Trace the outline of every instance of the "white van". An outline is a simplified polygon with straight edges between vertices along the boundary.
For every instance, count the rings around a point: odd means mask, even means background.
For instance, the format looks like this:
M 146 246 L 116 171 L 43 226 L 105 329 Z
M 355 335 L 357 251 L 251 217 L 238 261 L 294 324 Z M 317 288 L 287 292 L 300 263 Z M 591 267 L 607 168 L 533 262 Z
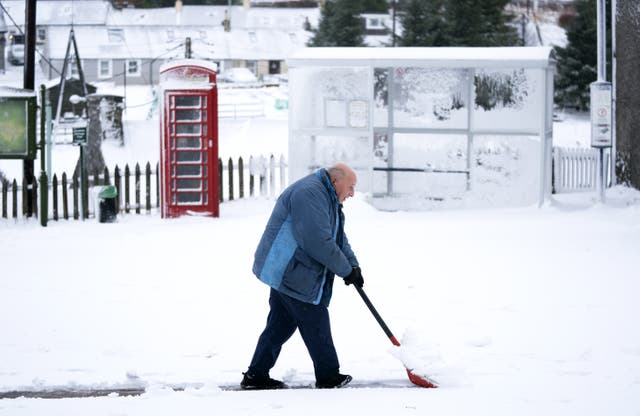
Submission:
M 24 65 L 24 44 L 13 44 L 9 46 L 7 58 L 12 65 Z

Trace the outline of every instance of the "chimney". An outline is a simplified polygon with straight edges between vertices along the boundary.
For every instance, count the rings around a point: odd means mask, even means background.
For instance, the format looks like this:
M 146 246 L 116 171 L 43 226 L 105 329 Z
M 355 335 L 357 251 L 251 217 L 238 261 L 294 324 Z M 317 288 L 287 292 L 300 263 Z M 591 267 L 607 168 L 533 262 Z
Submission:
M 183 3 L 182 0 L 177 0 L 175 1 L 176 21 L 176 25 L 180 25 L 181 23 L 181 16 Z

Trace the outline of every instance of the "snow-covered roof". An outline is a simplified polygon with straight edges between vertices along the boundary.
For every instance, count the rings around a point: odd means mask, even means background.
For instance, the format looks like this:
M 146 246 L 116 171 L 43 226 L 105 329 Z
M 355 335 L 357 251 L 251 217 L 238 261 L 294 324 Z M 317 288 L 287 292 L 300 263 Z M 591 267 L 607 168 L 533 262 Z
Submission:
M 222 29 L 222 24 L 227 10 L 231 10 L 231 27 L 240 29 L 269 28 L 284 30 L 301 30 L 306 19 L 313 25 L 317 25 L 319 14 L 318 8 L 273 8 L 257 7 L 253 8 L 201 5 L 183 5 L 179 13 L 174 7 L 146 9 L 129 8 L 114 9 L 108 1 L 100 0 L 80 0 L 76 1 L 58 0 L 37 0 L 36 19 L 38 25 L 70 25 L 79 26 L 86 25 L 129 26 L 162 27 L 166 28 L 176 26 L 203 26 Z M 2 4 L 14 21 L 19 25 L 24 26 L 25 0 L 3 0 Z
M 170 27 L 175 26 L 204 26 L 222 29 L 222 23 L 229 8 L 225 6 L 184 5 L 178 13 L 175 8 L 137 9 L 112 9 L 105 24 L 112 26 L 129 26 L 133 25 Z M 231 9 L 231 29 L 238 28 L 247 29 L 268 28 L 284 30 L 301 30 L 306 18 L 313 24 L 317 24 L 319 14 L 317 9 L 301 8 L 245 8 L 234 5 Z
M 109 2 L 100 0 L 64 1 L 38 0 L 36 4 L 36 21 L 38 25 L 84 25 L 105 24 L 108 12 L 112 7 Z M 25 17 L 25 0 L 3 0 L 2 2 L 7 12 L 17 24 L 23 26 Z
M 0 86 L 0 97 L 32 97 L 36 96 L 37 92 L 32 90 L 25 89 L 6 86 Z
M 407 47 L 385 48 L 353 47 L 344 47 L 340 48 L 308 48 L 300 50 L 287 60 L 288 67 L 305 66 L 347 66 L 402 67 L 410 66 L 447 68 L 502 67 L 507 63 L 509 67 L 526 68 L 545 68 L 555 63 L 552 48 L 548 47 Z
M 317 24 L 319 13 L 317 8 L 246 8 L 239 6 L 182 6 L 180 13 L 174 7 L 151 9 L 114 9 L 108 1 L 96 0 L 68 1 L 39 0 L 37 4 L 37 25 L 47 26 L 46 43 L 42 46 L 50 59 L 64 59 L 72 22 L 81 59 L 172 59 L 184 56 L 184 44 L 187 37 L 191 38 L 193 57 L 217 60 L 249 59 L 254 60 L 283 60 L 298 49 L 304 48 L 312 34 L 302 28 L 306 19 L 313 25 Z M 24 20 L 24 0 L 3 0 L 3 4 L 19 26 Z M 225 32 L 222 25 L 227 10 L 231 10 L 231 32 Z
M 114 38 L 108 32 L 114 28 L 89 26 L 74 26 L 74 32 L 81 59 L 95 59 L 107 57 L 111 59 L 166 59 L 184 56 L 184 43 L 187 36 L 191 38 L 192 53 L 195 58 L 224 59 L 283 60 L 293 52 L 304 47 L 311 34 L 304 31 L 291 32 L 286 30 L 269 29 L 259 29 L 248 31 L 225 32 L 221 29 L 206 27 L 174 27 L 169 31 L 164 27 L 144 27 L 131 25 L 119 28 L 121 34 Z M 47 46 L 47 53 L 50 59 L 64 59 L 69 32 L 69 27 L 49 27 Z

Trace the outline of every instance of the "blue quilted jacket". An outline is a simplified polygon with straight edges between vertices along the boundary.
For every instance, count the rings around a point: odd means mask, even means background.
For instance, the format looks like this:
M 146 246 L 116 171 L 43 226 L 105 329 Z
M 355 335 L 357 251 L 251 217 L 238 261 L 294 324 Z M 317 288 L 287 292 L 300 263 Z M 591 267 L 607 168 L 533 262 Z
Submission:
M 307 303 L 328 305 L 331 297 L 334 275 L 347 276 L 358 263 L 344 232 L 344 218 L 335 190 L 325 169 L 320 169 L 288 186 L 278 199 L 256 251 L 253 272 L 262 282 L 287 295 Z

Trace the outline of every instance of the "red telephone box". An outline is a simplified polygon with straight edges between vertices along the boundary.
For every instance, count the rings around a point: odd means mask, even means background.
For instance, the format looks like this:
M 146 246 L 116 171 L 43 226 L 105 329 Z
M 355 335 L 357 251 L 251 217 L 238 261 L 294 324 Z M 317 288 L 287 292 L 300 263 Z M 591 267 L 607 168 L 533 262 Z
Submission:
M 218 128 L 216 65 L 210 62 L 190 59 L 170 62 L 160 67 L 160 85 L 162 93 L 160 174 L 161 178 L 161 214 L 163 218 L 176 217 L 187 214 L 219 216 Z

